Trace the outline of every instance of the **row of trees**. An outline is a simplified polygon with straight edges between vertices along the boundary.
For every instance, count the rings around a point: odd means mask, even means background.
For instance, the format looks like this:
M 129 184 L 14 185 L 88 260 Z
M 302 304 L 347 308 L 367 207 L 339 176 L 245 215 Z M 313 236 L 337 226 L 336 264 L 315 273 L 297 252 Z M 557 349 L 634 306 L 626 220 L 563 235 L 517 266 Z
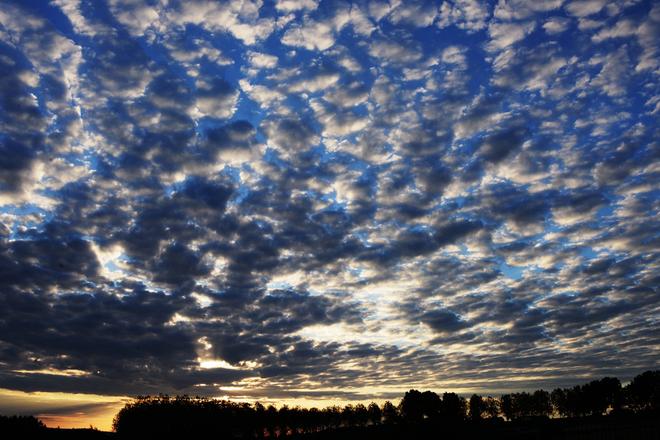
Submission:
M 431 391 L 409 390 L 397 406 L 388 401 L 383 404 L 332 406 L 321 409 L 284 406 L 278 409 L 271 405 L 267 407 L 259 403 L 251 404 L 197 397 L 179 396 L 172 398 L 167 395 L 139 397 L 125 406 L 116 416 L 113 425 L 115 431 L 131 437 L 181 434 L 191 438 L 197 435 L 212 435 L 245 438 L 279 437 L 299 433 L 316 432 L 336 428 L 398 423 L 415 424 L 426 421 L 432 423 L 461 423 L 467 420 L 497 419 L 503 417 L 509 420 L 534 417 L 578 417 L 622 413 L 660 413 L 660 371 L 648 371 L 636 377 L 624 388 L 617 378 L 605 378 L 570 388 L 558 388 L 550 393 L 543 390 L 506 394 L 499 397 L 472 395 L 468 400 L 454 393 L 445 393 L 441 396 Z
M 428 391 L 421 393 L 415 390 L 411 390 L 405 394 L 399 406 L 401 420 L 408 422 L 418 422 L 424 420 L 451 422 L 458 422 L 467 420 L 474 421 L 485 419 L 495 419 L 503 416 L 509 420 L 533 417 L 547 417 L 553 414 L 553 407 L 550 393 L 543 390 L 538 390 L 532 393 L 523 392 L 519 393 L 505 394 L 498 398 L 489 396 L 485 397 L 474 394 L 467 400 L 453 393 L 444 393 L 441 399 L 436 393 Z
M 39 438 L 42 433 L 46 430 L 46 427 L 42 421 L 33 416 L 4 416 L 0 415 L 0 437 L 7 438 L 11 435 L 19 435 L 23 438 Z
M 321 409 L 283 406 L 278 409 L 272 405 L 266 407 L 258 402 L 254 404 L 234 402 L 200 397 L 158 395 L 160 396 L 139 396 L 133 401 L 125 405 L 114 418 L 113 429 L 118 433 L 133 437 L 140 436 L 153 437 L 157 431 L 166 434 L 182 433 L 192 438 L 196 435 L 214 435 L 244 438 L 279 437 L 299 433 L 315 432 L 342 427 L 364 426 L 385 423 L 395 423 L 401 420 L 399 409 L 389 401 L 380 406 L 376 403 L 326 407 Z
M 470 397 L 467 407 L 467 417 L 471 420 L 478 420 L 484 418 L 494 418 L 502 416 L 509 420 L 522 418 L 559 416 L 560 417 L 575 417 L 596 416 L 608 413 L 631 413 L 660 412 L 660 371 L 648 371 L 635 377 L 627 386 L 623 387 L 617 378 L 607 377 L 570 388 L 558 388 L 550 392 L 538 389 L 532 393 L 522 392 L 502 395 L 499 399 L 490 396 L 485 398 L 475 394 Z M 416 391 L 412 390 L 404 396 L 404 405 L 407 398 L 416 402 L 421 402 L 432 413 L 427 417 L 438 416 L 438 396 L 430 392 L 420 393 L 422 397 L 418 396 Z M 443 402 L 449 394 L 445 393 Z

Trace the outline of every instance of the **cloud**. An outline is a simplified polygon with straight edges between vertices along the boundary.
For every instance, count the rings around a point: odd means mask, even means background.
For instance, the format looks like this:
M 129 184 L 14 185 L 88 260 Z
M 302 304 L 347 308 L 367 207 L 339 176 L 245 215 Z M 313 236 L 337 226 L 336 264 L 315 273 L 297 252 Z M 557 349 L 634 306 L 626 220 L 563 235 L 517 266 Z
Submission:
M 421 318 L 423 322 L 433 329 L 436 333 L 443 334 L 453 333 L 470 326 L 465 322 L 456 314 L 448 310 L 437 309 L 426 312 Z
M 249 52 L 248 56 L 251 65 L 257 68 L 271 68 L 276 67 L 278 59 L 276 56 L 258 52 Z
M 510 0 L 508 1 L 503 1 L 498 3 L 494 10 L 494 17 L 503 20 L 521 20 L 529 18 L 540 13 L 546 13 L 550 11 L 555 10 L 562 6 L 565 0 L 544 0 L 530 3 L 523 0 Z
M 437 9 L 432 3 L 425 4 L 403 3 L 392 10 L 387 19 L 394 24 L 406 24 L 418 27 L 424 27 L 432 25 L 435 20 Z
M 489 162 L 497 163 L 507 158 L 512 152 L 520 147 L 524 141 L 527 134 L 526 127 L 519 125 L 515 125 L 503 131 L 491 134 L 485 137 L 479 151 L 480 156 Z
M 454 128 L 455 135 L 459 138 L 471 137 L 474 133 L 479 132 L 491 126 L 497 126 L 504 120 L 508 119 L 509 115 L 502 107 L 502 101 L 501 96 L 494 94 L 490 96 L 476 96 L 470 104 L 465 106 L 459 119 Z
M 625 93 L 628 86 L 630 71 L 630 60 L 625 48 L 620 48 L 618 51 L 610 53 L 604 58 L 597 59 L 592 59 L 591 62 L 597 65 L 603 65 L 599 73 L 591 82 L 592 86 L 601 88 L 604 93 L 610 96 L 620 96 Z
M 89 70 L 89 80 L 97 84 L 98 90 L 96 94 L 103 96 L 116 96 L 129 99 L 136 98 L 142 95 L 152 76 L 149 71 L 149 60 L 143 50 L 136 42 L 128 40 L 116 40 L 108 39 L 103 42 L 103 51 L 86 60 Z
M 248 45 L 252 45 L 268 37 L 273 31 L 275 27 L 272 20 L 260 18 L 259 13 L 261 2 L 250 1 L 246 2 L 238 1 L 230 1 L 226 5 L 222 5 L 204 0 L 197 0 L 189 2 L 182 2 L 165 13 L 167 25 L 182 27 L 188 24 L 193 24 L 201 27 L 211 32 L 221 31 L 226 32 Z
M 3 273 L 4 282 L 9 286 L 27 283 L 27 285 L 45 289 L 58 286 L 65 288 L 75 286 L 83 280 L 95 278 L 98 273 L 98 262 L 92 251 L 89 243 L 79 238 L 65 239 L 58 239 L 46 236 L 38 236 L 30 240 L 13 241 L 9 248 L 4 249 L 4 257 L 7 265 Z
M 201 114 L 222 119 L 226 119 L 232 116 L 236 110 L 236 105 L 238 100 L 239 94 L 232 86 L 222 79 L 214 78 L 206 80 L 201 78 L 196 81 L 197 94 L 196 92 L 196 105 Z
M 38 106 L 38 102 L 30 95 L 29 86 L 23 82 L 14 60 L 10 58 L 3 58 L 0 62 L 0 68 L 3 73 L 3 79 L 0 83 L 0 91 L 4 105 L 4 113 L 2 123 L 2 129 L 5 134 L 1 142 L 0 147 L 2 154 L 0 161 L 0 191 L 6 193 L 14 193 L 21 190 L 24 184 L 28 182 L 36 164 L 37 154 L 45 149 L 44 138 L 40 131 L 45 128 L 46 122 Z M 19 127 L 31 127 L 33 130 L 20 130 Z
M 660 21 L 660 8 L 656 4 L 649 12 L 647 17 L 642 22 L 624 18 L 618 21 L 614 26 L 602 29 L 591 38 L 595 42 L 601 42 L 615 38 L 624 38 L 636 35 L 638 43 L 643 49 L 639 62 L 636 67 L 636 71 L 642 71 L 648 69 L 654 69 L 657 64 L 657 54 L 659 50 L 657 39 L 658 35 L 657 26 Z
M 157 7 L 133 0 L 110 0 L 109 5 L 110 9 L 119 22 L 125 26 L 132 35 L 139 36 L 143 35 L 152 27 L 158 28 L 160 12 Z
M 286 95 L 283 92 L 264 85 L 252 84 L 243 78 L 240 82 L 240 89 L 247 94 L 250 98 L 266 108 L 273 107 L 286 99 Z
M 349 5 L 338 3 L 332 11 L 324 17 L 315 18 L 305 15 L 301 22 L 290 25 L 281 38 L 281 42 L 286 45 L 305 48 L 310 51 L 324 51 L 332 48 L 335 44 L 339 33 L 348 25 L 356 34 L 368 37 L 374 30 L 374 26 L 361 8 L 356 5 Z
M 312 101 L 311 106 L 315 113 L 317 120 L 323 124 L 323 135 L 328 137 L 339 136 L 345 136 L 362 130 L 368 125 L 368 119 L 348 110 L 342 109 L 330 104 L 325 104 L 319 101 Z
M 340 78 L 340 73 L 332 65 L 326 65 L 319 68 L 311 70 L 304 76 L 301 79 L 294 82 L 289 86 L 289 91 L 294 92 L 307 92 L 314 93 L 326 89 L 330 86 L 334 85 Z
M 387 64 L 391 63 L 396 64 L 402 64 L 411 63 L 419 60 L 422 56 L 416 44 L 405 42 L 406 36 L 404 35 L 402 39 L 374 39 L 369 46 L 369 54 L 373 57 L 378 59 L 382 62 Z
M 176 62 L 181 63 L 186 70 L 188 75 L 195 77 L 200 74 L 200 63 L 206 61 L 213 63 L 219 66 L 233 65 L 234 61 L 228 57 L 217 47 L 210 41 L 192 37 L 184 32 L 173 32 L 163 37 L 163 47 L 168 50 L 169 54 Z
M 225 126 L 209 129 L 206 133 L 206 146 L 210 161 L 220 160 L 234 166 L 255 161 L 260 157 L 262 146 L 256 139 L 256 130 L 248 121 L 236 121 Z
M 606 201 L 602 193 L 591 191 L 585 191 L 581 193 L 577 192 L 566 200 L 561 201 L 553 213 L 553 217 L 555 221 L 561 224 L 571 224 L 580 221 L 590 220 L 597 209 L 603 206 Z
M 280 11 L 288 12 L 302 10 L 300 9 L 309 10 L 315 10 L 318 6 L 318 0 L 283 0 L 276 3 L 276 9 Z
M 89 18 L 83 13 L 81 0 L 54 0 L 52 3 L 58 6 L 67 17 L 78 34 L 89 35 L 94 35 L 97 33 L 97 29 L 94 25 L 90 23 Z
M 288 28 L 282 38 L 282 43 L 288 45 L 302 47 L 308 50 L 325 50 L 330 48 L 335 44 L 335 40 L 332 26 L 328 23 L 318 23 L 314 21 L 309 21 L 302 26 L 294 25 Z
M 318 143 L 319 139 L 309 125 L 303 122 L 292 119 L 283 119 L 281 120 L 271 120 L 265 121 L 262 128 L 268 137 L 269 141 L 269 145 L 272 145 L 284 154 L 289 154 L 294 151 L 307 149 Z
M 484 3 L 473 0 L 460 0 L 453 2 L 447 1 L 443 1 L 439 10 L 440 19 L 438 21 L 438 27 L 443 28 L 453 25 L 472 33 L 486 28 L 486 22 L 490 15 L 487 7 Z
M 547 20 L 543 25 L 544 30 L 550 35 L 554 35 L 562 33 L 567 29 L 571 22 L 567 19 L 560 17 L 554 17 Z
M 499 50 L 504 49 L 522 40 L 535 29 L 536 25 L 534 22 L 518 23 L 512 23 L 492 21 L 487 29 L 491 39 L 487 46 L 491 50 Z
M 572 15 L 579 17 L 583 17 L 595 14 L 599 12 L 606 6 L 607 2 L 602 0 L 575 0 L 570 2 L 565 5 L 565 9 Z

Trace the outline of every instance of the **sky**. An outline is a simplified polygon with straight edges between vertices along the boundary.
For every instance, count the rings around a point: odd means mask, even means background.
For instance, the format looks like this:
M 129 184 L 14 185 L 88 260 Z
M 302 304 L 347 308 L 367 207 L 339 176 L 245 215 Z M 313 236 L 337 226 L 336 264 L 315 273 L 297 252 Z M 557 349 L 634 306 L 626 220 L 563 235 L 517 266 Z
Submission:
M 660 2 L 623 0 L 377 1 L 23 0 L 0 2 L 0 412 L 40 414 L 50 425 L 108 427 L 113 413 L 131 396 L 163 392 L 306 405 L 399 398 L 409 388 L 484 394 L 571 385 L 608 375 L 627 380 L 660 362 L 660 215 L 660 128 Z

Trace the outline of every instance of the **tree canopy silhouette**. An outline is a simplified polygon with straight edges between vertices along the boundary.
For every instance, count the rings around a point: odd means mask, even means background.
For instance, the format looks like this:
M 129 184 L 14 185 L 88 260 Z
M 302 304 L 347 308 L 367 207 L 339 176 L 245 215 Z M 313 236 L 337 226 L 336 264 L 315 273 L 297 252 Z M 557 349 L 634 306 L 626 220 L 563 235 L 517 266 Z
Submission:
M 11 438 L 12 435 L 20 436 L 24 438 L 41 438 L 42 435 L 46 428 L 42 421 L 32 416 L 0 416 L 0 436 L 8 436 L 4 438 Z
M 465 426 L 468 421 L 475 422 L 486 419 L 496 420 L 501 416 L 510 420 L 547 418 L 551 416 L 566 417 L 596 417 L 608 414 L 657 414 L 660 409 L 660 371 L 648 371 L 637 376 L 624 389 L 617 378 L 607 377 L 570 388 L 557 388 L 550 393 L 544 390 L 504 394 L 498 398 L 473 394 L 468 401 L 455 393 L 447 392 L 440 395 L 432 391 L 408 390 L 397 407 L 389 400 L 380 405 L 374 402 L 366 406 L 362 403 L 328 407 L 320 409 L 282 406 L 278 409 L 271 405 L 241 403 L 200 397 L 181 396 L 171 397 L 166 395 L 138 397 L 121 409 L 114 419 L 113 428 L 123 438 L 149 438 L 179 436 L 191 439 L 201 435 L 220 438 L 272 438 L 339 429 L 397 425 L 406 426 L 425 425 Z

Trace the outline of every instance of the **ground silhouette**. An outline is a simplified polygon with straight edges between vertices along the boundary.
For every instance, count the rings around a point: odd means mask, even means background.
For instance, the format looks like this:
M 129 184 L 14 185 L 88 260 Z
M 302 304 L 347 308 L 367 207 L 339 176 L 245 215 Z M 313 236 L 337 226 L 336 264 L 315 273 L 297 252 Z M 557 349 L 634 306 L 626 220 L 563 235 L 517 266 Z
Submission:
M 468 399 L 451 392 L 440 394 L 430 391 L 408 390 L 397 406 L 388 401 L 383 404 L 352 404 L 322 408 L 277 407 L 190 396 L 140 396 L 125 405 L 113 420 L 113 433 L 84 430 L 69 432 L 48 429 L 35 417 L 0 417 L 0 436 L 7 439 L 6 434 L 28 438 L 97 438 L 108 435 L 121 439 L 162 439 L 166 438 L 253 439 L 279 438 L 298 439 L 421 439 L 450 438 L 527 439 L 660 439 L 660 371 L 647 371 L 635 377 L 625 388 L 617 378 L 607 377 L 569 388 L 558 388 L 550 392 L 543 390 L 505 394 L 498 397 L 473 395 Z

